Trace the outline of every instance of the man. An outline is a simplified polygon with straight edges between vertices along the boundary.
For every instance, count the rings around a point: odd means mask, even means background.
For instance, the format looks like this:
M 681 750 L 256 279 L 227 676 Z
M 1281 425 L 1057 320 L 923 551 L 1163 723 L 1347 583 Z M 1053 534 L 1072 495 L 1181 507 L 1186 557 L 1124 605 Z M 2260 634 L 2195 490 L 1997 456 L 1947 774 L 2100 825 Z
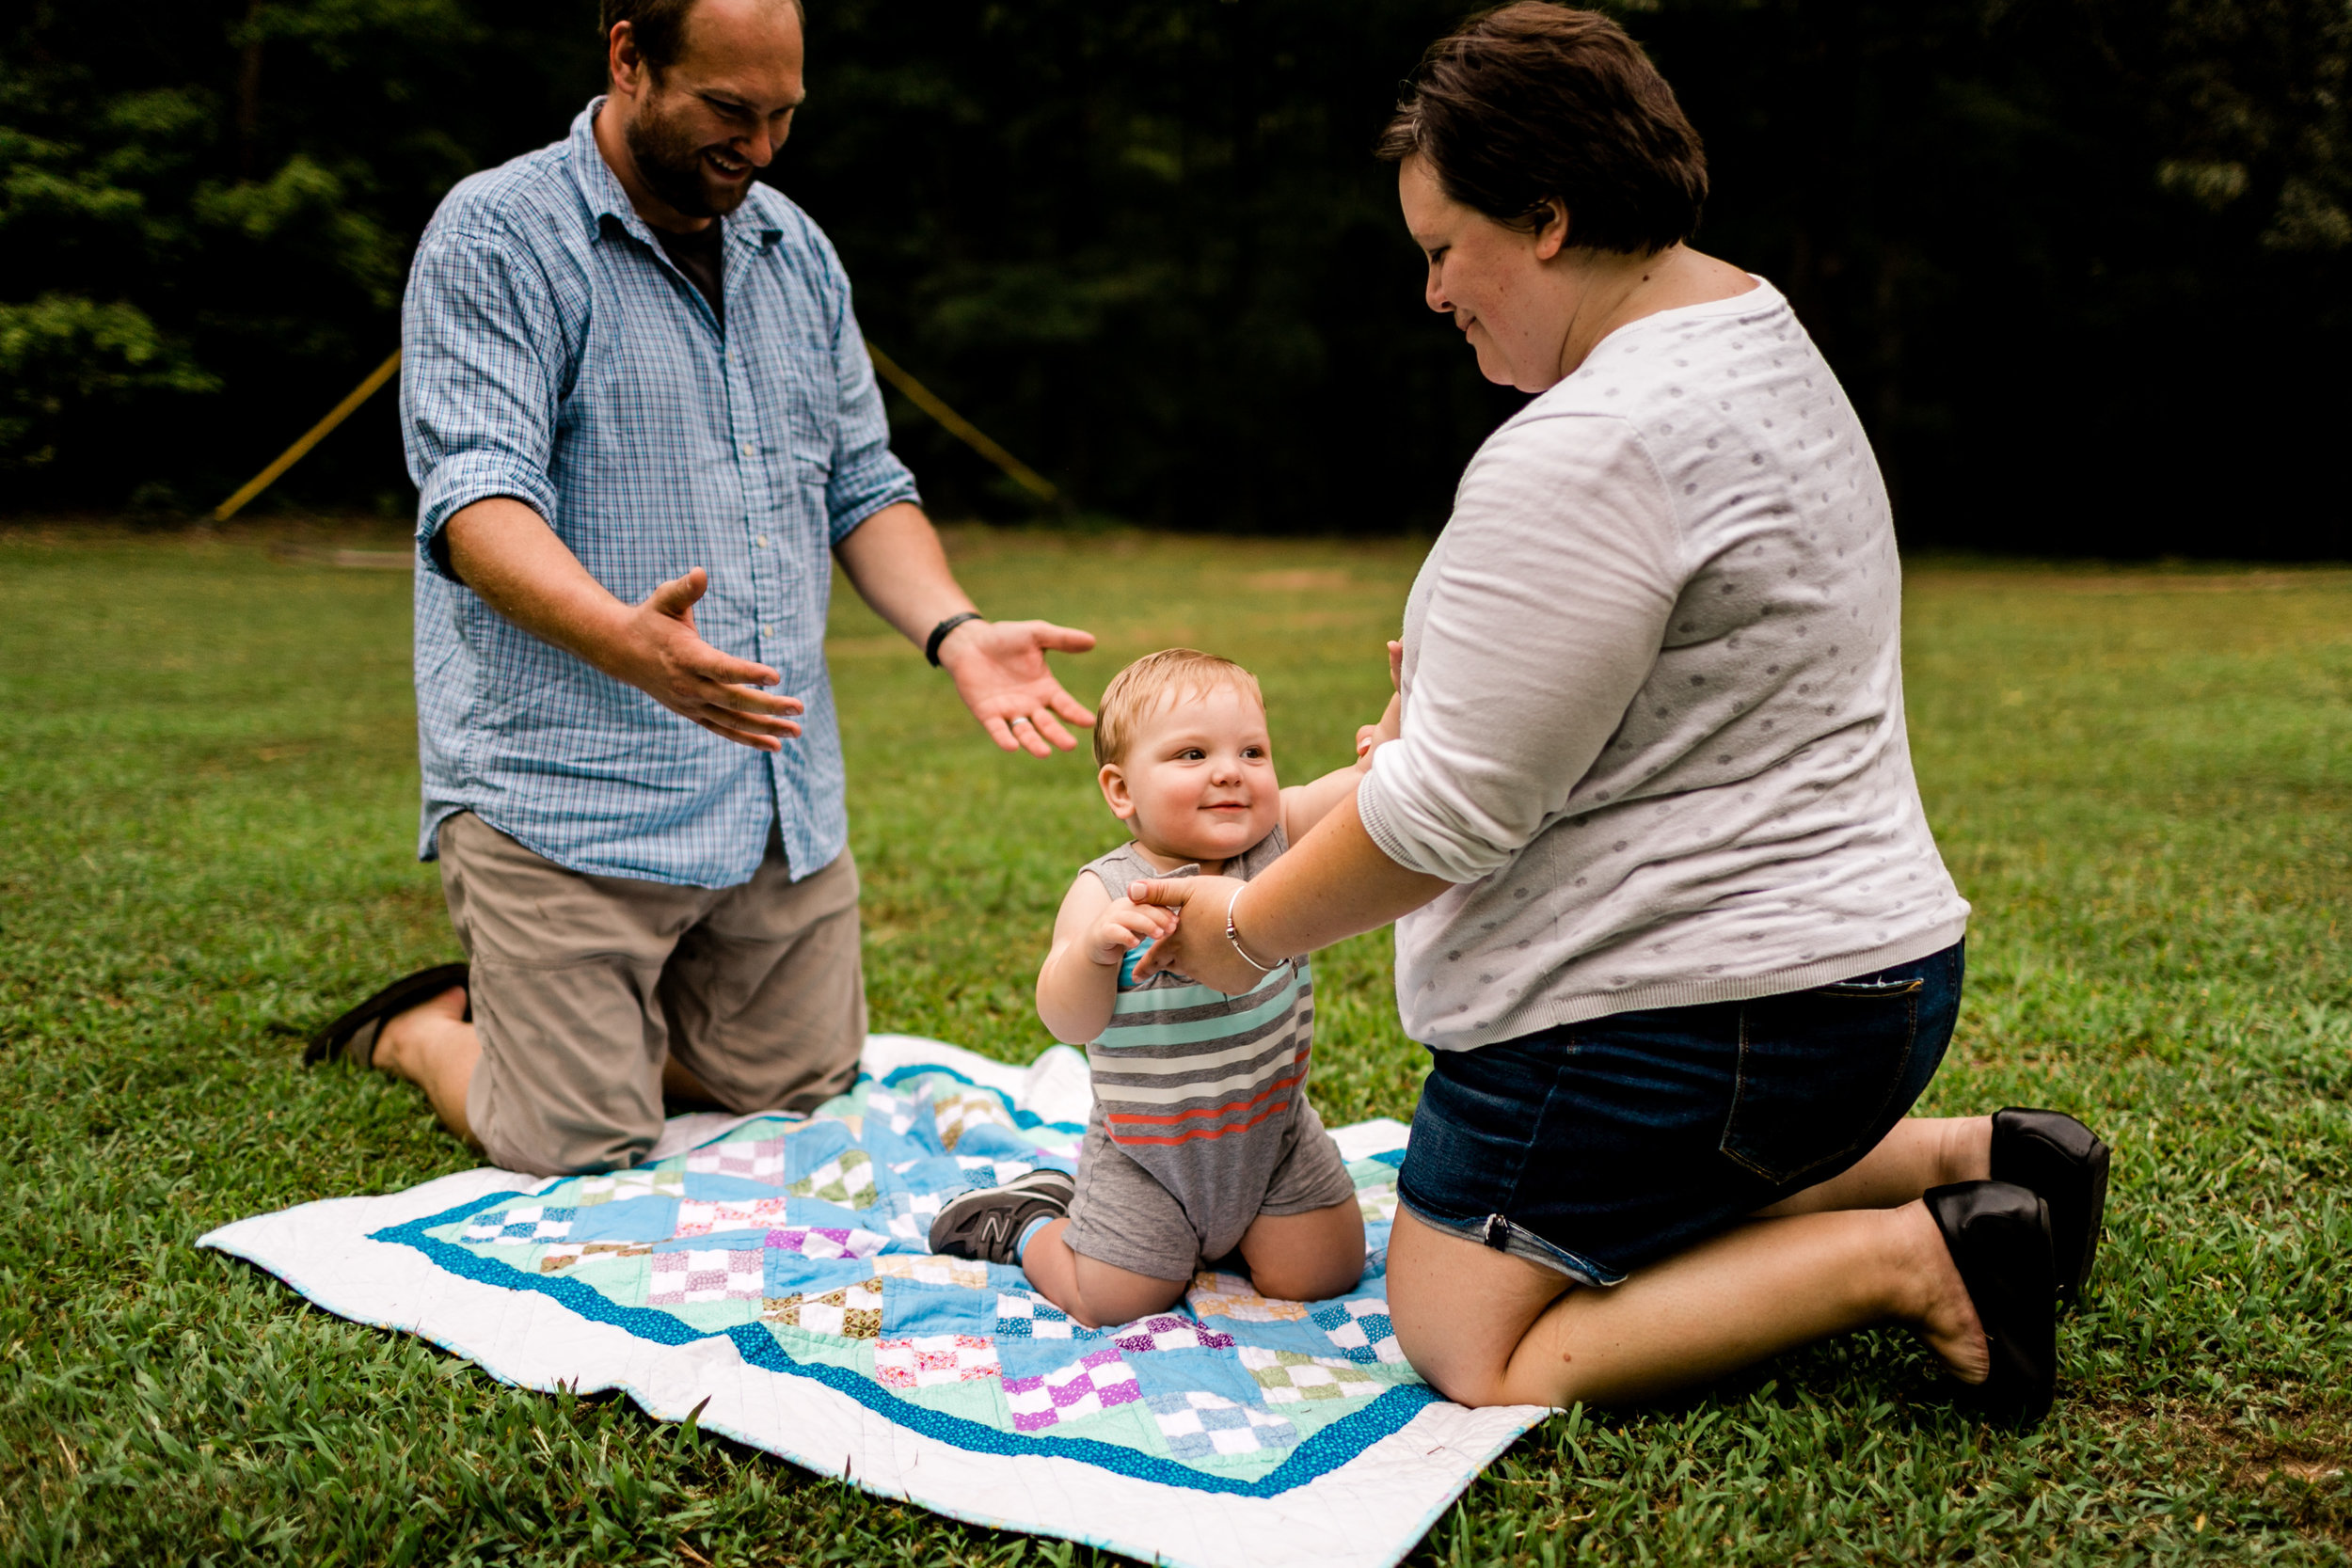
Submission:
M 469 960 L 396 981 L 322 1032 L 307 1059 L 348 1059 L 419 1083 L 443 1121 L 505 1168 L 542 1174 L 624 1167 L 644 1159 L 662 1130 L 663 1090 L 741 1111 L 811 1107 L 853 1082 L 866 1020 L 839 742 L 821 646 L 834 559 L 872 608 L 950 673 L 963 700 L 1001 747 L 1046 757 L 1092 718 L 1047 672 L 1046 650 L 1085 651 L 1090 635 L 1038 622 L 987 623 L 955 582 L 888 432 L 838 258 L 805 214 L 754 178 L 776 154 L 803 95 L 802 20 L 792 0 L 605 0 L 611 91 L 581 113 L 566 140 L 459 183 L 421 241 L 404 309 L 403 418 L 420 503 L 416 660 L 424 794 L 421 858 L 439 859 L 449 911 Z

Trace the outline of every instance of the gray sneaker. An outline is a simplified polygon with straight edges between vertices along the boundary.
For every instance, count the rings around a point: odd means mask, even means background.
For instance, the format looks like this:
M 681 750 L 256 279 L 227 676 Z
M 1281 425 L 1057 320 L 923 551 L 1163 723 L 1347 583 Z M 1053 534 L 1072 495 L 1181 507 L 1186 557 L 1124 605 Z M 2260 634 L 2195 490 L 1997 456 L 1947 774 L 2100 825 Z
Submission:
M 948 1204 L 935 1220 L 928 1238 L 931 1253 L 1007 1265 L 1018 1265 L 1017 1242 L 1033 1219 L 1065 1217 L 1075 1191 L 1072 1175 L 1053 1168 L 1038 1168 L 996 1188 L 969 1191 Z

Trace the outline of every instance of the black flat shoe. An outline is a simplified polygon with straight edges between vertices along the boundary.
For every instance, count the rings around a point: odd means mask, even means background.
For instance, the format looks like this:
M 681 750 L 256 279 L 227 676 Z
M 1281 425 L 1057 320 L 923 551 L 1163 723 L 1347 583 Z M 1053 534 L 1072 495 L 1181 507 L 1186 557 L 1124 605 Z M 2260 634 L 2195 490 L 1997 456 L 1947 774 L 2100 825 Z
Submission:
M 464 962 L 436 966 L 406 975 L 380 990 L 312 1036 L 303 1054 L 303 1065 L 310 1068 L 332 1060 L 342 1060 L 360 1068 L 370 1067 L 381 1022 L 450 990 L 469 985 L 469 969 Z M 466 1017 L 471 1017 L 469 997 Z
M 2056 1308 L 2047 1205 L 2037 1195 L 2021 1185 L 1986 1180 L 1931 1188 L 1923 1197 L 1958 1268 L 1986 1335 L 1991 1362 L 1989 1378 L 1981 1385 L 1963 1386 L 1963 1401 L 1994 1420 L 2028 1427 L 2039 1423 L 2052 1407 L 2056 1383 Z
M 2064 1301 L 2076 1303 L 2087 1290 L 2100 1239 L 2108 1182 L 2110 1148 L 2076 1118 L 2056 1111 L 2010 1107 L 1993 1117 L 1991 1180 L 2027 1187 L 2048 1205 L 2057 1291 Z

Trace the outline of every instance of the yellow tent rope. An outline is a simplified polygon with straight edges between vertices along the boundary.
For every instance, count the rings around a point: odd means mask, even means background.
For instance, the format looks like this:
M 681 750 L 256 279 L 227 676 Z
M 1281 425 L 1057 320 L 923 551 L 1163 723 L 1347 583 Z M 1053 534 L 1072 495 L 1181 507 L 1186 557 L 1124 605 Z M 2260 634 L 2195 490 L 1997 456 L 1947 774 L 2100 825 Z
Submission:
M 1029 492 L 1050 505 L 1061 501 L 1057 487 L 1023 463 L 960 415 L 869 341 L 866 345 L 878 372 L 904 396 Z M 403 357 L 397 349 L 347 396 L 281 454 L 213 511 L 213 521 L 225 522 L 274 483 L 350 416 L 399 371 Z
M 930 416 L 1032 494 L 1050 505 L 1058 503 L 1061 496 L 1057 488 L 965 420 L 895 362 L 869 340 L 866 346 L 878 372 L 892 386 Z
M 343 421 L 400 370 L 402 354 L 397 350 L 315 425 L 251 480 L 217 506 L 211 515 L 215 523 L 227 520 L 282 475 Z

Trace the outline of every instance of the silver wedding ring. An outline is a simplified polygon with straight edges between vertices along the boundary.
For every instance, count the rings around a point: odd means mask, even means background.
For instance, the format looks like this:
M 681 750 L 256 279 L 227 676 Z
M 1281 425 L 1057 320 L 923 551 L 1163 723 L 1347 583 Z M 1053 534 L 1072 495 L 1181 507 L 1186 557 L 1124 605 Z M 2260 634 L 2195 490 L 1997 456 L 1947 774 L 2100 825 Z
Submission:
M 1016 715 L 1008 721 L 1013 724 L 1021 724 L 1032 722 L 1026 716 L 1020 716 Z

